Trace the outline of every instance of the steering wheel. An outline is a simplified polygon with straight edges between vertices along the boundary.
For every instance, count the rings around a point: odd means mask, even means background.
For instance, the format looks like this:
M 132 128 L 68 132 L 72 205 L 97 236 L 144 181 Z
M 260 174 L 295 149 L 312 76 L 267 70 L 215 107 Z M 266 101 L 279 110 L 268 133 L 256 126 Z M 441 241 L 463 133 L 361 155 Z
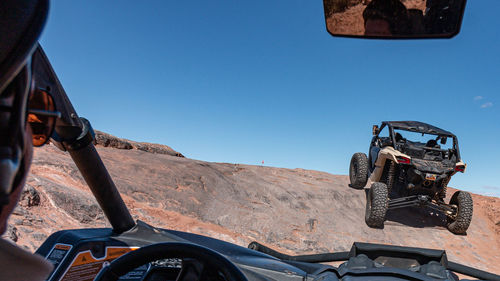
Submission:
M 203 264 L 205 268 L 212 270 L 218 270 L 222 273 L 226 280 L 237 281 L 247 281 L 247 279 L 239 269 L 230 261 L 219 253 L 205 247 L 191 243 L 175 242 L 164 242 L 145 246 L 124 255 L 111 262 L 108 266 L 104 267 L 95 278 L 94 281 L 117 281 L 119 277 L 140 266 L 156 260 L 172 258 L 189 259 L 194 259 Z

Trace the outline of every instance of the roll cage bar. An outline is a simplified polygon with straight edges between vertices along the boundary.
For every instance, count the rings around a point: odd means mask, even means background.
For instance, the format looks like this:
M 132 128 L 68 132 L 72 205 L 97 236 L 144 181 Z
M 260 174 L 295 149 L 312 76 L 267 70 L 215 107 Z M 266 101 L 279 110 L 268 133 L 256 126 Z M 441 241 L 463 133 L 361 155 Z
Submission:
M 378 137 L 383 128 L 388 127 L 389 132 L 389 136 L 391 140 L 391 146 L 396 150 L 396 143 L 395 134 L 394 130 L 397 129 L 412 132 L 434 135 L 441 136 L 451 137 L 453 140 L 453 148 L 455 151 L 458 159 L 461 159 L 458 141 L 457 137 L 452 133 L 422 122 L 414 121 L 383 121 L 375 137 L 379 138 Z

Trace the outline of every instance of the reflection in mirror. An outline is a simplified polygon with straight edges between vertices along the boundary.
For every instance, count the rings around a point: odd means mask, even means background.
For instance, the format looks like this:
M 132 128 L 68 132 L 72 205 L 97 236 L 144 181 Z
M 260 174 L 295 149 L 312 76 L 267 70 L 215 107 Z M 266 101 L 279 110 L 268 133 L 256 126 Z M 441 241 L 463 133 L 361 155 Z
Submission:
M 442 37 L 447 38 L 452 37 L 459 32 L 466 0 L 323 0 L 327 29 L 332 35 L 339 36 L 349 36 L 374 38 L 437 38 Z

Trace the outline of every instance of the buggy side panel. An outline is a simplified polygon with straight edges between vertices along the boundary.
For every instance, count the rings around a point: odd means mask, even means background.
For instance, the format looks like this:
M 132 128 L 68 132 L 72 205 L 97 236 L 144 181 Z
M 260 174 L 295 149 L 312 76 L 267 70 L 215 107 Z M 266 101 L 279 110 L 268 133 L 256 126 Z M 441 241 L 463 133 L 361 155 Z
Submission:
M 393 147 L 388 146 L 383 148 L 379 151 L 378 156 L 375 162 L 375 167 L 369 179 L 373 182 L 379 182 L 382 176 L 382 174 L 386 161 L 389 160 L 393 161 L 397 164 L 397 156 L 405 157 L 408 158 L 412 158 L 407 155 L 393 148 Z
M 370 172 L 374 172 L 373 171 L 375 167 L 375 164 L 378 158 L 378 155 L 380 151 L 380 148 L 377 146 L 372 146 L 370 149 L 369 158 Z

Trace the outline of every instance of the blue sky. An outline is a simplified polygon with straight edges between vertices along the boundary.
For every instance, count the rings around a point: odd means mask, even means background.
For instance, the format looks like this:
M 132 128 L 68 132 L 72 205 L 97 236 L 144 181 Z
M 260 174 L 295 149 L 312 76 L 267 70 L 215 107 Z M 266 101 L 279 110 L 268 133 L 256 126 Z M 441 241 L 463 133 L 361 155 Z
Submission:
M 371 126 L 383 120 L 420 120 L 453 132 L 458 136 L 463 160 L 469 165 L 466 174 L 457 174 L 449 185 L 479 193 L 500 196 L 500 150 L 497 143 L 500 136 L 499 32 L 500 20 L 497 15 L 500 5 L 498 0 L 469 1 L 461 33 L 452 40 L 387 41 L 334 38 L 325 31 L 322 1 L 291 0 L 267 1 L 142 1 L 140 6 L 137 1 L 58 1 L 53 1 L 49 17 L 41 42 L 79 115 L 88 118 L 96 129 L 129 139 L 166 144 L 190 158 L 208 161 L 238 163 L 294 168 L 314 169 L 335 174 L 347 174 L 351 155 L 357 151 L 367 152 L 371 135 Z

